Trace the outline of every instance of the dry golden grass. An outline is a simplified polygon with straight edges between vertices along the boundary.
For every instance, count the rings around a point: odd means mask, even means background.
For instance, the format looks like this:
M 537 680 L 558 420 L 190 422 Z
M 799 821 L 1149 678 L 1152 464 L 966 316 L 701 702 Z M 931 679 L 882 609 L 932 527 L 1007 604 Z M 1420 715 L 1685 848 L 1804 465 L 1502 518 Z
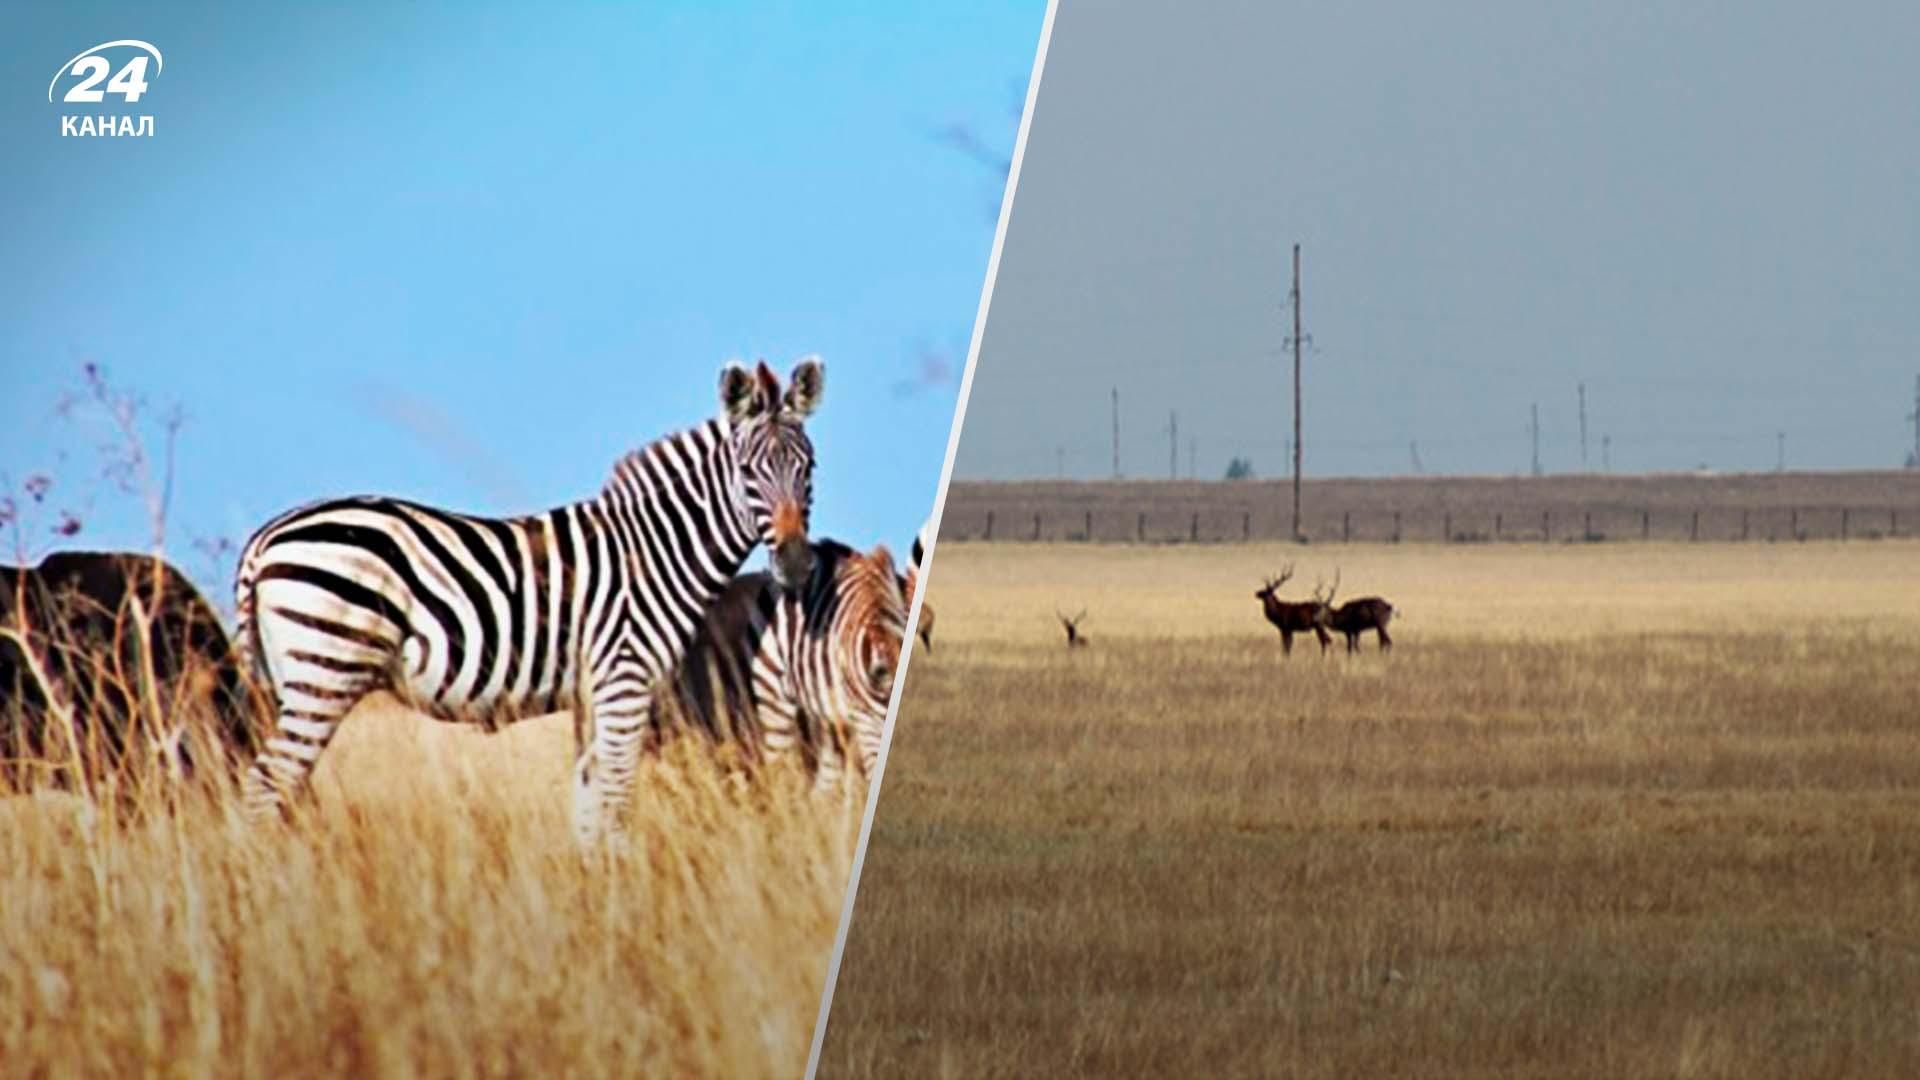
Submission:
M 536 719 L 496 736 L 430 722 L 375 701 L 349 718 L 318 774 L 314 811 L 293 828 L 249 827 L 227 808 L 204 804 L 126 824 L 78 812 L 76 800 L 44 796 L 0 801 L 0 1074 L 24 1076 L 503 1075 L 798 1075 L 806 1058 L 858 827 L 858 797 L 812 797 L 795 768 L 750 789 L 734 782 L 690 739 L 675 747 L 637 795 L 630 846 L 619 854 L 584 858 L 572 841 L 566 797 L 571 734 L 564 718 Z
M 833 1008 L 820 1075 L 1724 1076 L 1920 1076 L 1920 544 L 1442 548 L 942 546 L 931 583 L 941 636 L 914 660 Z M 1286 662 L 1251 593 L 1287 559 L 1300 563 L 1292 597 L 1341 566 L 1344 597 L 1381 592 L 1406 609 L 1391 656 L 1321 657 L 1311 638 Z M 1068 653 L 1052 609 L 1083 606 L 1092 647 Z

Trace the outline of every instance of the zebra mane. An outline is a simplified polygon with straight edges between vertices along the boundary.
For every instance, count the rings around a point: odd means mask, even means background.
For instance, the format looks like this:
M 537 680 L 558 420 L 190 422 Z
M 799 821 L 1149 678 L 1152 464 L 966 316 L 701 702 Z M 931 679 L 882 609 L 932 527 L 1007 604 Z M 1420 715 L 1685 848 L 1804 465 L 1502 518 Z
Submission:
M 678 448 L 682 458 L 692 462 L 704 461 L 728 443 L 729 428 L 724 420 L 709 419 L 691 428 L 665 435 L 641 447 L 627 452 L 616 461 L 599 495 L 604 499 L 623 495 L 632 496 L 656 490 L 660 484 L 648 473 L 647 464 L 669 454 L 669 446 Z

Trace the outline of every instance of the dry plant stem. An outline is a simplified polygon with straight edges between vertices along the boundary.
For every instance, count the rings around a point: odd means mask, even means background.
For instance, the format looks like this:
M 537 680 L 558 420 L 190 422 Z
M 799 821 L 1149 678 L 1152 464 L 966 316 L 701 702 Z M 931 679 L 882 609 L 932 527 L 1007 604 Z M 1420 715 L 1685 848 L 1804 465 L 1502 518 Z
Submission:
M 803 769 L 774 766 L 754 785 L 735 784 L 703 748 L 683 739 L 643 773 L 624 845 L 584 857 L 571 840 L 565 793 L 552 782 L 571 762 L 569 722 L 560 716 L 530 720 L 496 736 L 433 722 L 376 699 L 345 727 L 315 778 L 314 799 L 291 827 L 249 828 L 228 799 L 189 800 L 174 813 L 142 816 L 94 845 L 98 864 L 77 846 L 59 800 L 0 800 L 0 958 L 0 1073 L 27 1075 L 466 1075 L 798 1075 L 805 1059 L 861 813 L 859 797 L 814 797 Z

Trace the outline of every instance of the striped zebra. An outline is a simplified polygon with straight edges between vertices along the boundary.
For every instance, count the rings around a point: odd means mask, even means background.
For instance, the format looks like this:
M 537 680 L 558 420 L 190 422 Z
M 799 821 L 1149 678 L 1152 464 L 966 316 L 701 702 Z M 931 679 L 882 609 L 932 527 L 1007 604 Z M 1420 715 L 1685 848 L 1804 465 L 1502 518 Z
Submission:
M 907 616 L 904 582 L 884 544 L 866 555 L 834 540 L 815 543 L 813 572 L 799 589 L 783 588 L 763 573 L 741 576 L 709 609 L 680 669 L 654 704 L 654 724 L 664 732 L 668 702 L 684 724 L 714 740 L 738 744 L 749 763 L 798 750 L 820 789 L 835 785 L 843 773 L 844 748 L 851 742 L 870 776 L 879 751 Z
M 524 716 L 570 709 L 574 719 L 573 820 L 583 844 L 621 827 L 632 778 L 653 731 L 647 721 L 653 685 L 679 663 L 707 603 L 728 585 L 756 544 L 767 543 L 776 580 L 805 581 L 813 552 L 807 538 L 814 454 L 803 424 L 823 396 L 824 366 L 811 356 L 794 368 L 788 390 L 763 362 L 756 371 L 729 364 L 720 375 L 720 416 L 626 455 L 597 497 L 529 517 L 488 520 L 390 498 L 358 497 L 321 501 L 286 513 L 260 529 L 244 548 L 237 580 L 238 636 L 278 705 L 277 725 L 242 785 L 248 810 L 257 815 L 286 812 L 288 796 L 301 789 L 344 715 L 363 698 L 383 688 L 430 716 L 494 729 Z

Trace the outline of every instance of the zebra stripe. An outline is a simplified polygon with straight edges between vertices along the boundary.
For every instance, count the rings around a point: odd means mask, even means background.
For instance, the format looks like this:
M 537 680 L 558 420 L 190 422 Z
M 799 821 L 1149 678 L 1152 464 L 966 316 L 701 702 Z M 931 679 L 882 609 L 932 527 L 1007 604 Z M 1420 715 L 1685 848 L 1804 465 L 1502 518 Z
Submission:
M 834 786 L 842 775 L 844 747 L 850 742 L 858 749 L 862 767 L 870 774 L 878 754 L 907 614 L 902 582 L 884 545 L 865 555 L 833 540 L 814 544 L 814 569 L 803 589 L 783 590 L 763 574 L 740 577 L 709 609 L 682 666 L 655 705 L 654 725 L 664 727 L 664 707 L 669 701 L 683 723 L 717 741 L 738 743 L 749 762 L 799 750 L 820 788 Z
M 240 639 L 279 707 L 276 729 L 249 771 L 243 790 L 251 813 L 284 812 L 289 793 L 302 786 L 348 710 L 379 689 L 432 716 L 494 729 L 528 715 L 571 709 L 575 719 L 574 825 L 583 843 L 619 827 L 636 765 L 652 739 L 647 720 L 653 685 L 678 664 L 708 602 L 735 576 L 756 544 L 768 544 L 775 578 L 795 582 L 807 577 L 813 452 L 803 426 L 823 390 L 823 366 L 811 357 L 796 367 L 785 395 L 771 369 L 728 366 L 721 375 L 721 417 L 651 443 L 621 460 L 595 498 L 525 517 L 489 520 L 393 498 L 364 496 L 319 501 L 283 514 L 256 532 L 243 551 L 236 587 Z

